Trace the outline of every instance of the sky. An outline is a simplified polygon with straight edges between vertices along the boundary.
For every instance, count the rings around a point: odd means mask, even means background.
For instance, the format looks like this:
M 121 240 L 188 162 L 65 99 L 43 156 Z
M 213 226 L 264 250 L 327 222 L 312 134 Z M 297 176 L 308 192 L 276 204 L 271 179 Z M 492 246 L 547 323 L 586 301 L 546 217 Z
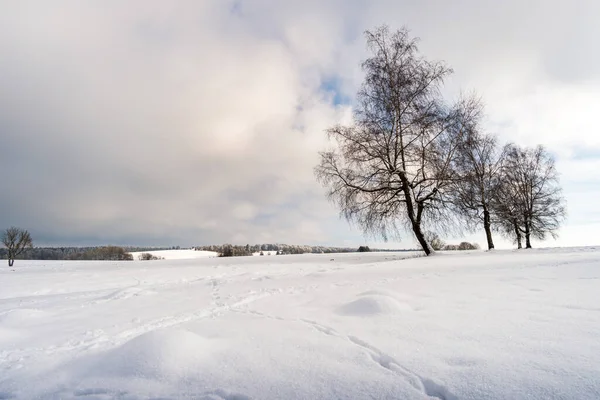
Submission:
M 224 243 L 283 243 L 404 248 L 416 246 L 410 234 L 388 243 L 364 235 L 341 218 L 312 174 L 321 150 L 329 146 L 323 130 L 330 126 L 350 121 L 352 102 L 363 77 L 359 64 L 367 55 L 363 33 L 384 23 L 393 29 L 407 27 L 420 41 L 420 51 L 429 59 L 446 61 L 456 71 L 447 81 L 443 92 L 451 101 L 463 93 L 476 92 L 486 104 L 485 128 L 502 140 L 528 146 L 543 144 L 556 156 L 569 216 L 558 238 L 534 246 L 600 245 L 600 133 L 596 119 L 600 112 L 600 23 L 600 3 L 596 0 L 558 1 L 402 1 L 332 0 L 328 1 L 224 0 L 183 1 L 141 0 L 40 1 L 6 0 L 0 6 L 0 228 L 14 225 L 28 229 L 37 245 L 192 245 Z M 463 237 L 484 244 L 482 232 Z M 512 244 L 497 238 L 498 248 Z

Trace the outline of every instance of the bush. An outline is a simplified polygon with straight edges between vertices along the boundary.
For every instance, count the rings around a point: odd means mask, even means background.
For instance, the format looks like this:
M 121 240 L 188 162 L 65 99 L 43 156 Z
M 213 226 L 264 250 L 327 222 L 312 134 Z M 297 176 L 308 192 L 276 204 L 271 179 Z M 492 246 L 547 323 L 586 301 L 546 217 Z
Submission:
M 434 251 L 438 251 L 444 249 L 445 247 L 445 243 L 436 232 L 427 232 L 425 235 L 426 239 L 431 246 Z
M 369 247 L 367 246 L 361 246 L 358 248 L 358 252 L 369 252 L 371 251 Z
M 476 248 L 474 245 L 468 242 L 461 242 L 458 247 L 458 250 L 475 250 Z
M 454 245 L 450 244 L 444 246 L 443 250 L 449 251 L 462 250 L 460 251 L 471 250 L 480 250 L 480 246 L 476 243 L 462 242 L 458 245 Z
M 143 253 L 138 255 L 138 259 L 142 261 L 155 260 L 161 260 L 165 258 L 157 256 L 156 256 L 150 253 Z

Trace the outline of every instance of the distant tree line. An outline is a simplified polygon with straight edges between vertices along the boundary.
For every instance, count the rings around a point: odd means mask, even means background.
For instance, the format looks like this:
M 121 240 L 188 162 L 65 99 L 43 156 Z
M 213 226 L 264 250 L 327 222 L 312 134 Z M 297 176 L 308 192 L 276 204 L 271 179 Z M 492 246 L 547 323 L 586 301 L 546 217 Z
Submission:
M 132 259 L 128 253 L 135 252 L 157 250 L 173 249 L 173 247 L 152 247 L 110 246 L 92 246 L 88 247 L 37 247 L 25 248 L 20 254 L 16 256 L 16 259 L 33 260 L 128 260 Z M 0 259 L 7 259 L 9 255 L 8 248 L 0 248 Z
M 96 247 L 82 252 L 78 252 L 71 255 L 69 259 L 72 260 L 98 260 L 121 261 L 129 261 L 133 260 L 133 256 L 127 250 L 122 247 L 116 246 L 103 246 L 101 247 Z
M 220 245 L 214 245 L 196 246 L 194 250 L 203 251 L 210 251 L 215 252 L 224 257 L 237 256 L 250 256 L 256 253 L 265 252 L 276 252 L 277 255 L 313 253 L 311 254 L 332 253 L 341 253 L 356 252 L 355 248 L 328 247 L 324 246 L 297 245 L 279 244 L 271 244 L 239 245 L 224 244 Z
M 553 156 L 542 146 L 526 148 L 513 144 L 500 145 L 495 136 L 484 131 L 482 124 L 483 106 L 481 100 L 471 95 L 450 104 L 442 95 L 442 85 L 453 70 L 444 63 L 425 59 L 419 52 L 416 40 L 404 29 L 391 33 L 386 26 L 365 33 L 371 56 L 361 64 L 366 77 L 357 95 L 352 124 L 333 126 L 326 131 L 334 147 L 321 153 L 320 163 L 315 167 L 315 176 L 327 188 L 329 197 L 345 218 L 361 227 L 365 233 L 385 238 L 404 230 L 411 232 L 427 256 L 438 246 L 427 237 L 428 232 L 457 233 L 481 229 L 485 232 L 488 250 L 494 248 L 493 231 L 513 240 L 520 249 L 524 239 L 526 248 L 531 248 L 531 238 L 542 240 L 549 236 L 555 237 L 566 215 L 565 205 Z

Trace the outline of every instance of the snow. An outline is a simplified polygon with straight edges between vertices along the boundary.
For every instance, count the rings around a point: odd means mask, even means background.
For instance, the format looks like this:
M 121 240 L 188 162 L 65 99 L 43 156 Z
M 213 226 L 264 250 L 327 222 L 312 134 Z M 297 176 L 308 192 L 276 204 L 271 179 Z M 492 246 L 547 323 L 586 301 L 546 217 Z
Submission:
M 99 372 L 110 376 L 123 377 L 133 377 L 151 379 L 160 379 L 165 376 L 171 379 L 185 377 L 201 364 L 204 359 L 213 352 L 215 347 L 211 341 L 187 330 L 167 329 L 147 332 L 100 356 L 92 364 L 95 375 Z
M 364 295 L 356 300 L 349 303 L 345 304 L 338 308 L 337 313 L 343 315 L 368 316 L 387 313 L 388 314 L 412 309 L 409 304 L 398 302 L 393 296 L 385 295 Z
M 277 251 L 261 251 L 257 252 L 253 252 L 252 255 L 255 256 L 260 256 L 262 252 L 263 254 L 261 255 L 266 256 L 277 255 Z
M 135 260 L 139 260 L 139 254 L 149 253 L 157 257 L 162 258 L 166 260 L 172 260 L 193 259 L 211 257 L 217 257 L 219 253 L 208 251 L 198 251 L 191 249 L 175 249 L 171 250 L 154 250 L 138 252 L 130 252 Z
M 143 262 L 17 261 L 14 268 L 0 268 L 0 399 L 447 399 L 600 399 L 600 247 L 522 251 L 454 252 L 419 258 L 410 253 L 368 253 L 259 257 L 175 259 Z

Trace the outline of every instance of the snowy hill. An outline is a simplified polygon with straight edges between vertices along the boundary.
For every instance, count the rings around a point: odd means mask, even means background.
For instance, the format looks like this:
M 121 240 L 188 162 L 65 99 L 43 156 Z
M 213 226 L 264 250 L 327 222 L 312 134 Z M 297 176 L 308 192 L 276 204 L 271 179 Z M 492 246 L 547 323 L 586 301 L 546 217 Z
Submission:
M 0 398 L 31 399 L 411 399 L 600 399 L 600 285 L 600 248 L 566 249 L 439 254 L 433 257 L 404 259 L 408 253 L 377 253 L 165 260 L 146 262 L 17 261 L 14 270 L 0 268 Z
M 216 257 L 219 255 L 215 252 L 207 251 L 198 251 L 191 249 L 174 249 L 172 250 L 155 250 L 139 252 L 131 252 L 134 260 L 138 260 L 139 255 L 145 253 L 149 253 L 157 257 L 159 257 L 165 260 L 174 260 L 193 259 L 211 257 Z

